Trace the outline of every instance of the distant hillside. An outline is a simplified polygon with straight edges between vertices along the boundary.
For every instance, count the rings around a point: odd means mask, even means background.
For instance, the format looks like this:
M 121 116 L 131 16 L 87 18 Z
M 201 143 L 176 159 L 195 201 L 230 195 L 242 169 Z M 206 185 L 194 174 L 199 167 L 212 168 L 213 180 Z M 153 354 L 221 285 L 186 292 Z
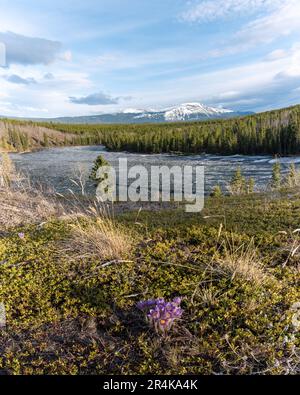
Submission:
M 114 124 L 110 125 L 98 124 L 69 124 L 7 120 L 0 122 L 0 147 L 12 147 L 16 150 L 25 150 L 40 147 L 70 145 L 83 145 L 104 144 L 109 150 L 149 153 L 160 153 L 177 152 L 189 154 L 209 153 L 222 154 L 264 154 L 291 155 L 300 154 L 300 105 L 292 107 L 251 115 L 227 119 L 213 119 L 195 122 L 175 122 L 136 124 Z
M 134 124 L 157 123 L 169 122 L 192 121 L 199 121 L 211 119 L 223 119 L 236 117 L 245 115 L 254 114 L 249 112 L 238 112 L 226 109 L 220 108 L 209 107 L 199 103 L 185 103 L 181 105 L 159 110 L 128 109 L 122 112 L 110 114 L 103 114 L 88 116 L 62 117 L 47 119 L 33 119 L 33 121 L 79 124 Z
M 187 122 L 135 125 L 79 125 L 57 124 L 51 126 L 60 131 L 76 133 L 81 136 L 82 144 L 104 144 L 109 150 L 149 153 L 178 152 L 195 154 L 199 153 L 242 154 L 266 154 L 291 155 L 300 153 L 300 105 L 293 107 L 235 118 L 203 121 L 199 122 Z
M 49 125 L 45 125 L 28 121 L 20 121 L 4 119 L 0 121 L 0 150 L 5 151 L 26 151 L 46 147 L 68 145 L 76 142 L 77 136 L 71 133 L 67 134 L 54 129 Z

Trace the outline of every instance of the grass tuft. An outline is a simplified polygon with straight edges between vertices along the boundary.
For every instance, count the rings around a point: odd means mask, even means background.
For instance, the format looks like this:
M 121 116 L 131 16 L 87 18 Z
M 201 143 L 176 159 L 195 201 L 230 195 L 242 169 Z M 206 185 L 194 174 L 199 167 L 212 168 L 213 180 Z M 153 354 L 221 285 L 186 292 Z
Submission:
M 240 278 L 255 285 L 260 286 L 264 284 L 268 280 L 269 276 L 266 272 L 259 258 L 257 249 L 255 248 L 253 239 L 247 244 L 235 245 L 234 243 L 228 241 L 224 242 L 224 253 L 222 257 L 217 258 L 217 267 L 213 266 L 212 270 L 220 271 L 228 275 L 233 280 L 236 278 Z
M 119 225 L 112 219 L 108 217 L 97 217 L 96 220 L 88 219 L 83 222 L 78 221 L 72 225 L 71 239 L 67 243 L 67 247 L 69 251 L 73 251 L 72 255 L 81 258 L 97 258 L 102 260 L 105 259 L 120 259 L 128 256 L 133 244 L 133 240 L 130 234 L 125 232 L 124 228 Z

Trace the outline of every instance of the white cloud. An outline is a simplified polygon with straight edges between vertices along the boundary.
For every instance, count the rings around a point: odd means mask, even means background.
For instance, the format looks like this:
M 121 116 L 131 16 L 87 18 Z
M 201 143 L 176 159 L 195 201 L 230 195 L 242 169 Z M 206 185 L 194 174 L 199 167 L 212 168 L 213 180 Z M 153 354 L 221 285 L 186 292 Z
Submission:
M 30 116 L 35 117 L 44 116 L 44 109 L 49 109 L 48 116 L 71 115 L 75 113 L 88 113 L 87 109 L 83 107 L 82 112 L 75 109 L 75 105 L 68 102 L 68 96 L 74 96 L 79 92 L 95 88 L 87 73 L 74 70 L 73 64 L 65 63 L 55 63 L 50 66 L 42 66 L 38 65 L 30 67 L 18 64 L 12 64 L 9 69 L 9 75 L 19 75 L 23 80 L 33 79 L 38 83 L 34 84 L 16 83 L 13 84 L 7 80 L 8 69 L 0 69 L 0 114 L 14 116 L 28 116 L 25 109 L 27 108 L 30 112 Z
M 176 67 L 176 72 L 191 70 L 196 63 L 212 58 L 221 58 L 227 56 L 233 56 L 239 53 L 244 52 L 259 45 L 268 44 L 283 36 L 299 32 L 300 30 L 300 0 L 210 0 L 208 1 L 197 2 L 198 10 L 203 18 L 208 18 L 211 12 L 211 17 L 219 15 L 224 16 L 230 10 L 232 13 L 244 10 L 249 14 L 251 10 L 268 9 L 268 14 L 263 16 L 261 14 L 234 34 L 219 42 L 217 47 L 203 51 L 196 47 L 183 46 L 179 46 L 175 48 L 160 48 L 152 50 L 127 53 L 124 51 L 105 53 L 92 59 L 84 60 L 85 64 L 85 69 L 89 70 L 96 69 L 106 72 L 110 72 L 114 70 L 135 69 L 166 64 L 174 64 Z M 280 49 L 268 55 L 270 61 L 285 56 L 284 50 Z M 174 70 L 170 67 L 165 67 L 164 70 L 155 71 L 151 70 L 151 75 L 169 74 Z
M 248 46 L 255 46 L 258 44 L 264 44 L 272 42 L 279 37 L 290 35 L 295 32 L 299 32 L 300 24 L 300 4 L 299 0 L 286 0 L 270 14 L 266 16 L 258 18 L 251 22 L 236 34 L 236 41 L 240 43 L 246 42 Z
M 283 49 L 278 49 L 273 51 L 266 56 L 265 60 L 269 61 L 273 61 L 276 60 L 281 59 L 287 56 L 287 51 Z
M 170 46 L 164 40 L 156 47 L 145 42 L 143 49 L 138 46 L 114 45 L 108 46 L 100 42 L 95 52 L 81 50 L 77 42 L 74 48 L 74 61 L 70 62 L 72 58 L 72 52 L 63 52 L 60 47 L 60 40 L 67 38 L 56 33 L 52 38 L 58 41 L 28 42 L 31 37 L 51 37 L 47 31 L 18 31 L 18 51 L 10 52 L 10 64 L 9 71 L 0 69 L 0 97 L 6 101 L 1 103 L 11 115 L 22 115 L 28 107 L 33 115 L 39 116 L 43 108 L 47 108 L 51 116 L 98 113 L 100 111 L 110 112 L 121 108 L 127 95 L 133 97 L 129 105 L 138 107 L 165 106 L 194 100 L 229 107 L 244 109 L 262 109 L 281 100 L 284 106 L 292 98 L 299 94 L 300 78 L 300 48 L 296 45 L 286 50 L 287 40 L 281 40 L 276 49 L 275 44 L 268 46 L 266 50 L 269 54 L 254 51 L 246 56 L 233 56 L 262 44 L 267 44 L 282 36 L 300 32 L 300 0 L 195 0 L 183 17 L 184 20 L 199 23 L 225 18 L 250 17 L 251 22 L 240 24 L 241 30 L 234 33 L 224 30 L 222 38 L 217 34 L 205 36 L 205 27 L 203 38 L 193 34 L 192 40 L 181 40 Z M 34 49 L 34 54 L 30 53 L 26 59 L 25 48 Z M 116 92 L 119 96 L 110 96 L 102 93 L 107 91 Z M 95 29 L 95 35 L 102 34 L 103 29 Z M 232 56 L 223 63 L 219 58 Z M 43 51 L 47 47 L 51 48 L 46 55 Z M 74 35 L 70 28 L 66 35 Z M 187 26 L 193 32 L 195 26 Z M 10 84 L 5 75 L 10 75 Z M 289 40 L 295 39 L 296 33 Z M 257 61 L 257 56 L 263 58 Z M 38 83 L 28 83 L 34 80 Z
M 277 6 L 286 2 L 288 0 L 211 0 L 199 1 L 199 0 L 191 3 L 190 8 L 181 14 L 181 19 L 188 22 L 196 22 L 203 23 L 219 19 L 230 17 L 236 14 L 244 14 L 248 15 L 262 9 L 271 9 Z
M 279 59 L 272 60 L 260 60 L 246 65 L 224 68 L 220 70 L 190 75 L 187 77 L 166 81 L 146 92 L 131 92 L 134 97 L 144 96 L 139 102 L 133 100 L 132 105 L 137 106 L 153 105 L 157 103 L 158 97 L 162 105 L 176 104 L 174 99 L 177 103 L 191 101 L 198 101 L 213 105 L 221 105 L 224 107 L 242 110 L 252 110 L 257 111 L 272 107 L 283 107 L 289 104 L 296 104 L 299 100 L 299 91 L 294 90 L 300 86 L 300 45 L 296 44 L 291 49 L 287 51 L 286 56 Z
M 226 56 L 231 56 L 246 51 L 259 45 L 269 44 L 275 41 L 281 37 L 291 35 L 300 31 L 300 0 L 284 0 L 282 4 L 266 16 L 256 18 L 239 31 L 231 38 L 218 47 L 220 48 L 208 52 L 208 57 L 219 58 Z M 266 59 L 271 61 L 282 58 L 287 55 L 283 49 L 278 49 L 269 54 Z

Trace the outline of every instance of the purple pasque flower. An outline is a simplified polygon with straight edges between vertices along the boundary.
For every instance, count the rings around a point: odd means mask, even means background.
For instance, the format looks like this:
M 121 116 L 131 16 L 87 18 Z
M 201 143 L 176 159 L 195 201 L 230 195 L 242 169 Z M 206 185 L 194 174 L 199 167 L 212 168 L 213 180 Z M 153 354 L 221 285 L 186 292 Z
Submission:
M 140 301 L 137 305 L 138 308 L 145 311 L 147 319 L 150 325 L 154 328 L 157 333 L 161 333 L 166 334 L 171 328 L 176 320 L 180 319 L 182 315 L 183 311 L 180 306 L 182 298 L 176 296 L 171 302 L 167 302 L 164 298 L 155 299 L 151 299 L 146 301 Z
M 173 303 L 178 305 L 178 307 L 181 303 L 182 299 L 181 297 L 176 297 L 173 299 Z
M 25 240 L 25 234 L 23 232 L 19 232 L 21 233 L 18 233 L 18 237 L 23 240 L 24 238 Z

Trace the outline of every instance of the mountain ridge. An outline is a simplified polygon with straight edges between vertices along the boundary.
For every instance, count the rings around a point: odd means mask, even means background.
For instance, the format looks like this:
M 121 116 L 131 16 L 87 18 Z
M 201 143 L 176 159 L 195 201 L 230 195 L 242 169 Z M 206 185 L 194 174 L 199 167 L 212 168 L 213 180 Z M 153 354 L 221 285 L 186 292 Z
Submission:
M 193 103 L 184 103 L 178 106 L 174 106 L 159 110 L 151 109 L 136 109 L 132 108 L 126 109 L 121 112 L 106 114 L 89 115 L 85 116 L 72 116 L 49 118 L 31 118 L 30 120 L 35 121 L 64 123 L 81 124 L 135 124 L 154 123 L 194 121 L 199 121 L 213 119 L 224 119 L 248 115 L 254 114 L 254 112 L 241 112 L 228 109 L 211 107 L 195 102 Z

